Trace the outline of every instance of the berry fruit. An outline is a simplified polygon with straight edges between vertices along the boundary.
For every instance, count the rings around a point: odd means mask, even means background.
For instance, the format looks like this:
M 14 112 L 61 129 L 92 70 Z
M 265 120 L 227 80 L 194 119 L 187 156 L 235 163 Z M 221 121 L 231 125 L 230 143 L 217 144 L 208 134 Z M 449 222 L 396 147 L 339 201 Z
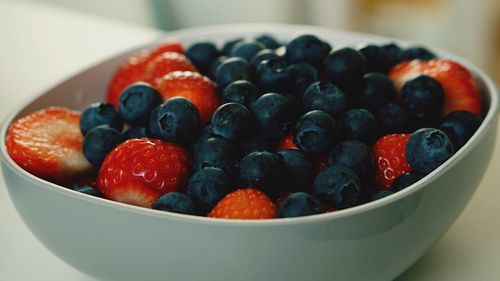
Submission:
M 335 119 L 323 111 L 315 110 L 307 113 L 300 118 L 295 125 L 294 134 L 294 142 L 300 150 L 307 152 L 305 153 L 318 154 L 328 152 L 338 140 L 336 125 Z
M 122 119 L 118 113 L 113 105 L 108 103 L 94 103 L 83 111 L 80 120 L 80 128 L 83 135 L 84 135 L 93 128 L 100 125 L 107 125 L 119 131 L 121 131 L 123 127 L 123 123 Z
M 217 204 L 214 208 L 208 215 L 208 217 L 230 219 L 271 219 L 276 217 L 276 206 L 266 194 L 257 189 L 245 188 L 247 189 L 239 189 L 227 195 L 220 201 Z
M 152 87 L 146 83 L 138 82 L 126 88 L 119 98 L 118 111 L 122 119 L 127 123 L 131 125 L 145 125 L 149 122 L 150 115 L 154 108 L 160 104 L 161 100 L 160 94 Z
M 311 195 L 307 193 L 303 192 L 298 192 L 292 194 L 288 196 L 279 204 L 277 212 L 277 217 L 281 218 L 294 217 L 304 216 L 317 214 L 325 212 L 322 205 L 318 200 Z
M 314 195 L 323 203 L 332 206 L 336 209 L 348 208 L 357 204 L 361 193 L 361 181 L 354 171 L 342 166 L 337 165 L 326 168 L 315 179 L 313 187 Z
M 222 170 L 218 168 L 207 167 L 196 172 L 189 180 L 186 192 L 197 204 L 200 207 L 201 211 L 205 213 L 209 211 L 227 194 L 231 191 L 233 186 L 231 178 Z
M 194 215 L 196 212 L 196 208 L 194 203 L 189 196 L 182 193 L 176 192 L 170 192 L 165 194 L 158 198 L 158 200 L 153 203 L 151 207 L 154 209 L 171 212 L 177 213 Z
M 396 178 L 403 174 L 413 170 L 408 163 L 406 159 L 405 152 L 406 146 L 411 134 L 391 134 L 383 137 L 378 140 L 373 147 L 373 154 L 375 155 L 377 168 L 376 178 L 375 178 L 378 185 L 385 189 L 389 189 Z
M 438 167 L 452 156 L 455 151 L 453 145 L 447 135 L 443 131 L 432 128 L 424 128 L 418 130 L 411 134 L 411 135 L 406 146 L 406 150 L 405 155 L 408 162 L 413 169 L 423 174 L 428 174 Z

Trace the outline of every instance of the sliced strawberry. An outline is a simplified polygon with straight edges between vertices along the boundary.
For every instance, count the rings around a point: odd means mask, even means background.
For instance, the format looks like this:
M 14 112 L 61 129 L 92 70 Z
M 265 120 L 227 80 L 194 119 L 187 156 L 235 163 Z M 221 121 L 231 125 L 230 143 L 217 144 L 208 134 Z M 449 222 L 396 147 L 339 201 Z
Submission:
M 275 218 L 277 210 L 276 206 L 266 194 L 257 189 L 239 189 L 230 193 L 220 200 L 210 213 L 207 216 L 215 218 L 238 219 L 268 219 Z
M 373 152 L 376 159 L 377 171 L 375 179 L 378 185 L 385 189 L 389 189 L 393 181 L 399 176 L 405 173 L 413 170 L 406 159 L 405 153 L 406 145 L 411 134 L 391 134 L 383 137 L 378 140 L 373 147 Z
M 165 52 L 175 52 L 180 54 L 184 54 L 184 49 L 181 43 L 181 42 L 174 38 L 166 38 L 164 40 L 151 50 L 150 55 L 151 59 Z
M 190 166 L 188 154 L 183 148 L 175 144 L 158 140 L 145 138 L 139 139 L 131 139 L 121 144 L 108 154 L 100 169 L 98 177 L 98 188 L 104 194 L 106 198 L 116 201 L 149 208 L 160 196 L 169 192 L 182 190 L 185 186 L 190 172 Z
M 218 106 L 220 101 L 216 89 L 215 84 L 208 78 L 198 73 L 189 71 L 174 71 L 164 76 L 161 80 L 157 87 L 157 89 L 163 97 L 164 100 L 177 96 L 184 97 L 193 103 L 197 108 L 200 114 L 203 124 L 208 124 L 214 111 Z
M 292 149 L 298 149 L 297 145 L 294 142 L 294 138 L 293 134 L 288 134 L 279 141 L 277 146 L 277 150 Z
M 6 147 L 9 154 L 15 162 L 27 171 L 34 175 L 47 180 L 58 183 L 78 177 L 91 171 L 92 167 L 83 154 L 82 149 L 83 137 L 80 132 L 79 122 L 81 113 L 60 107 L 49 107 L 44 109 L 37 111 L 12 123 L 7 133 L 6 140 Z
M 167 74 L 174 71 L 191 71 L 196 72 L 197 70 L 194 65 L 190 62 L 188 58 L 181 54 L 174 52 L 165 52 L 151 59 L 147 65 L 144 73 L 143 80 L 153 85 L 153 86 L 157 86 L 163 77 Z
M 401 89 L 405 82 L 422 74 L 430 76 L 434 78 L 440 82 L 443 88 L 445 95 L 444 114 L 459 110 L 465 110 L 473 113 L 477 115 L 481 115 L 481 109 L 479 88 L 473 75 L 464 67 L 458 63 L 451 60 L 440 59 L 428 60 L 430 61 L 415 60 L 403 62 L 393 67 L 389 72 L 389 76 L 394 83 L 397 89 Z

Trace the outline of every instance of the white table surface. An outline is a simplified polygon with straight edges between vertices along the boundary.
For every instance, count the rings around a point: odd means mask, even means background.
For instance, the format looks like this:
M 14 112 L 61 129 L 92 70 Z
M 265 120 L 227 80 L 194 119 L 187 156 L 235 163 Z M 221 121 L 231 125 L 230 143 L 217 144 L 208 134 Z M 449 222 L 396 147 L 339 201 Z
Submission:
M 115 53 L 157 38 L 161 35 L 159 31 L 38 4 L 28 3 L 0 2 L 0 121 L 16 105 L 28 98 L 54 85 L 82 69 Z M 400 277 L 397 281 L 423 280 L 450 281 L 469 281 L 500 280 L 500 167 L 500 147 L 498 144 L 492 161 L 476 194 L 457 222 L 432 250 Z M 10 200 L 4 182 L 0 178 L 0 280 L 7 281 L 30 280 L 46 280 L 89 281 L 93 279 L 71 268 L 44 248 L 29 231 L 20 218 Z

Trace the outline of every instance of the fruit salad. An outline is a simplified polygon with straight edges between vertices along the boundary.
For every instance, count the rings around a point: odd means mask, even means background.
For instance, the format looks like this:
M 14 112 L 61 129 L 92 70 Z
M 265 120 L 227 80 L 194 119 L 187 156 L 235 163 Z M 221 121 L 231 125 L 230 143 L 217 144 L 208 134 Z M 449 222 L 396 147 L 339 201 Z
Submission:
M 337 48 L 313 34 L 301 34 L 284 43 L 270 35 L 264 34 L 255 37 L 235 38 L 218 47 L 211 41 L 202 41 L 186 46 L 174 39 L 169 39 L 152 48 L 135 53 L 121 63 L 103 93 L 106 99 L 90 105 L 81 112 L 62 107 L 49 107 L 32 113 L 13 122 L 8 130 L 5 144 L 10 157 L 26 171 L 43 179 L 89 195 L 128 204 L 170 212 L 227 219 L 268 219 L 304 216 L 337 211 L 377 200 L 405 189 L 442 165 L 470 139 L 481 123 L 481 105 L 479 88 L 474 76 L 460 63 L 436 56 L 432 51 L 420 46 L 402 47 L 392 42 Z

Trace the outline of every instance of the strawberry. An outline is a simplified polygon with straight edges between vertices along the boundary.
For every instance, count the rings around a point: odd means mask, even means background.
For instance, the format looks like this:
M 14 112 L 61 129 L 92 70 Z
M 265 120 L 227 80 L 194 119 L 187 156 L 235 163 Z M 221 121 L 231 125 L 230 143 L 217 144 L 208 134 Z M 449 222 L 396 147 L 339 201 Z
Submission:
M 196 106 L 199 112 L 203 124 L 208 124 L 213 113 L 219 104 L 219 97 L 216 91 L 215 84 L 208 78 L 198 73 L 189 71 L 174 71 L 164 76 L 158 84 L 157 89 L 163 97 L 164 101 L 172 97 L 179 96 L 186 98 Z
M 443 88 L 445 96 L 444 114 L 459 110 L 465 110 L 473 113 L 477 115 L 481 115 L 481 109 L 479 88 L 473 75 L 464 67 L 458 63 L 451 60 L 440 59 L 428 60 L 430 61 L 415 60 L 403 62 L 393 67 L 389 72 L 389 76 L 394 83 L 397 89 L 401 89 L 405 82 L 421 74 L 430 76 L 439 81 Z
M 171 72 L 176 71 L 191 71 L 196 72 L 197 70 L 189 60 L 188 58 L 181 54 L 174 52 L 165 52 L 151 59 L 147 65 L 144 73 L 143 80 L 155 86 L 159 83 L 162 77 Z
M 216 206 L 209 212 L 208 216 L 215 218 L 238 219 L 268 219 L 275 218 L 277 210 L 276 206 L 266 194 L 257 189 L 238 189 L 238 190 L 231 192 L 218 202 Z
M 165 52 L 175 52 L 180 54 L 184 54 L 184 49 L 181 43 L 181 42 L 176 39 L 172 38 L 166 38 L 154 48 L 152 49 L 150 53 L 150 57 L 153 58 Z
M 373 147 L 373 152 L 376 159 L 377 167 L 377 171 L 375 179 L 378 184 L 384 189 L 389 189 L 392 183 L 396 178 L 404 173 L 412 171 L 412 169 L 406 159 L 405 154 L 405 150 L 410 134 L 391 134 L 383 137 L 378 140 Z
M 188 154 L 181 146 L 160 140 L 144 138 L 138 139 L 131 139 L 119 145 L 107 155 L 99 171 L 97 185 L 100 191 L 104 194 L 106 198 L 116 201 L 149 208 L 160 196 L 169 192 L 182 190 L 185 186 L 190 172 L 190 166 Z
M 83 154 L 82 149 L 83 137 L 80 131 L 80 113 L 66 108 L 58 107 L 50 107 L 37 111 L 12 123 L 7 133 L 6 140 L 6 147 L 9 154 L 15 162 L 28 172 L 39 177 L 53 182 L 60 183 L 83 175 L 91 171 L 92 167 Z
M 297 145 L 294 142 L 294 138 L 293 134 L 288 134 L 280 140 L 277 146 L 277 150 L 292 149 L 298 149 Z
M 328 154 L 324 154 L 320 155 L 312 155 L 310 158 L 311 162 L 315 168 L 317 173 L 318 173 L 325 169 L 328 165 Z M 277 145 L 277 150 L 292 149 L 299 149 L 295 143 L 294 142 L 294 138 L 293 134 L 288 134 L 279 141 Z

